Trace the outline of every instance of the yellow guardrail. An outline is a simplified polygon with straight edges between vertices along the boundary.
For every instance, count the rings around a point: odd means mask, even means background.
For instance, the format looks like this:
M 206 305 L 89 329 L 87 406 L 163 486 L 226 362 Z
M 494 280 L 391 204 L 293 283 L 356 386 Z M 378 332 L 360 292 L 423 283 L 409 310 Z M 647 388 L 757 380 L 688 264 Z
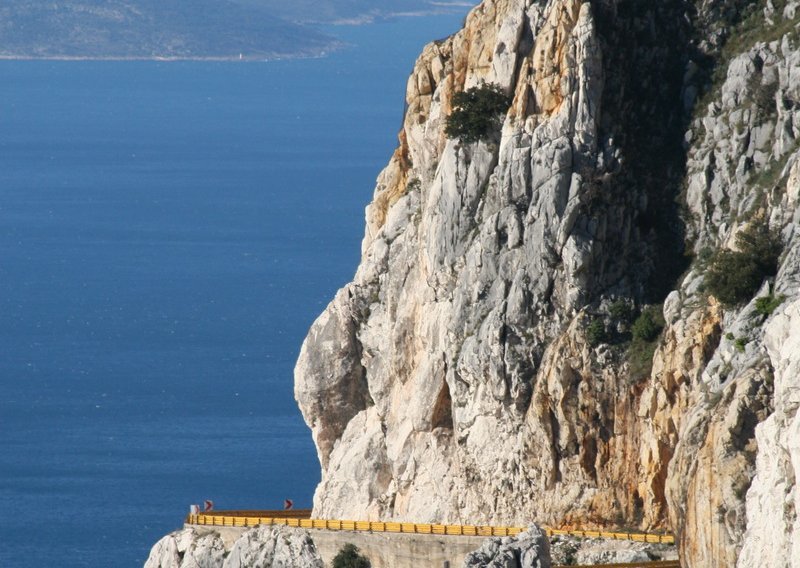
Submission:
M 356 521 L 277 517 L 228 515 L 226 512 L 189 515 L 186 520 L 187 524 L 206 526 L 233 527 L 253 527 L 259 525 L 284 525 L 298 528 L 341 531 L 349 531 L 418 534 L 453 536 L 514 536 L 527 529 L 519 527 L 503 527 L 425 524 L 373 521 Z
M 620 563 L 596 565 L 577 565 L 563 566 L 557 565 L 552 568 L 682 568 L 679 560 L 670 560 L 668 561 L 652 561 L 633 563 Z
M 568 536 L 584 538 L 598 538 L 614 540 L 622 540 L 651 543 L 672 544 L 676 543 L 673 535 L 658 534 L 652 533 L 619 532 L 592 530 L 565 530 L 545 528 L 548 536 Z
M 359 521 L 310 519 L 311 510 L 287 512 L 277 511 L 230 511 L 210 512 L 187 516 L 186 524 L 206 526 L 251 527 L 259 525 L 283 525 L 300 528 L 326 530 L 441 535 L 446 536 L 479 536 L 483 537 L 506 536 L 514 536 L 526 531 L 526 527 L 426 524 L 374 521 Z M 676 539 L 671 535 L 646 533 L 616 532 L 585 530 L 565 530 L 546 528 L 544 529 L 548 536 L 568 536 L 586 538 L 597 538 L 655 543 L 674 544 Z

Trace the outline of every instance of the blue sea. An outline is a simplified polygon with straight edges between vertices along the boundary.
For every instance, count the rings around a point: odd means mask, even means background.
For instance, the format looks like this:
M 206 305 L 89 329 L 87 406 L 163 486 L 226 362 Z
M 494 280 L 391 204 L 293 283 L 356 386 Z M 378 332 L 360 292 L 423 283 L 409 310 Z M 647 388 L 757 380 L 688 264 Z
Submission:
M 308 327 L 357 268 L 364 213 L 377 176 L 394 149 L 402 118 L 406 79 L 423 44 L 459 29 L 463 15 L 408 19 L 332 30 L 352 47 L 322 59 L 254 63 L 182 62 L 0 62 L 0 567 L 141 567 L 156 539 L 180 526 L 190 504 L 211 498 L 218 508 L 279 508 L 288 497 L 299 507 L 309 506 L 320 472 L 315 450 L 293 398 L 293 367 Z

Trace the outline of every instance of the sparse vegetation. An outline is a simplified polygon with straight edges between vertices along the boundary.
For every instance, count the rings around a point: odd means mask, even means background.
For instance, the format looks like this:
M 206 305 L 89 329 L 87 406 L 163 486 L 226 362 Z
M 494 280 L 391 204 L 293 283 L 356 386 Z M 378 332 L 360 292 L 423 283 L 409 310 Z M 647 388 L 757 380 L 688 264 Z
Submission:
M 745 51 L 757 43 L 762 42 L 768 43 L 780 39 L 786 34 L 792 32 L 800 20 L 800 14 L 794 18 L 784 19 L 782 14 L 786 4 L 786 0 L 773 0 L 776 13 L 773 26 L 767 22 L 764 14 L 763 5 L 759 2 L 753 2 L 744 11 L 745 16 L 731 32 L 723 50 L 728 59 L 737 54 Z
M 772 82 L 767 84 L 759 84 L 756 88 L 753 97 L 754 103 L 762 121 L 774 118 L 777 114 L 777 105 L 776 98 L 778 91 L 778 86 L 777 82 Z
M 453 98 L 453 112 L 447 117 L 445 133 L 449 138 L 457 138 L 466 144 L 489 139 L 495 131 L 499 130 L 501 117 L 508 109 L 511 103 L 511 99 L 505 95 L 499 85 L 483 83 L 478 86 L 455 94 Z
M 633 307 L 630 303 L 623 299 L 618 299 L 609 306 L 609 314 L 612 319 L 617 322 L 630 323 L 633 318 L 634 312 Z
M 750 341 L 750 339 L 746 337 L 736 337 L 733 333 L 729 332 L 725 334 L 725 338 L 732 343 L 734 347 L 738 352 L 743 353 L 745 350 L 746 346 Z M 729 369 L 728 371 L 725 375 L 729 374 Z
M 726 250 L 718 254 L 707 275 L 705 280 L 708 291 L 725 305 L 732 306 L 747 300 L 758 288 L 763 279 L 763 275 L 756 262 L 749 256 L 738 252 Z
M 769 80 L 763 73 L 764 62 L 759 55 L 755 59 L 756 71 L 749 76 L 747 87 L 749 95 L 758 124 L 762 124 L 767 121 L 773 119 L 777 113 L 777 100 L 778 86 L 777 77 L 773 77 Z
M 589 344 L 593 347 L 595 347 L 606 340 L 607 336 L 605 326 L 602 318 L 594 318 L 589 324 L 586 329 L 586 337 Z
M 657 341 L 650 342 L 638 341 L 632 341 L 628 350 L 629 373 L 632 380 L 637 380 L 648 376 L 651 372 L 653 359 L 658 343 Z
M 795 42 L 797 38 L 797 26 L 800 21 L 800 11 L 792 20 L 776 16 L 774 25 L 769 25 L 765 19 L 763 7 L 760 2 L 740 2 L 738 7 L 729 6 L 727 21 L 729 29 L 726 41 L 715 58 L 713 68 L 708 77 L 709 81 L 695 107 L 695 117 L 701 116 L 705 113 L 709 103 L 718 95 L 720 89 L 726 78 L 729 64 L 734 57 L 746 51 L 759 42 L 767 43 L 779 39 L 788 34 Z M 782 14 L 786 4 L 786 0 L 772 0 L 777 14 Z M 769 100 L 769 92 L 756 93 L 756 99 Z
M 649 307 L 642 311 L 642 312 L 632 325 L 631 332 L 635 341 L 650 342 L 654 341 L 659 335 L 664 326 L 664 322 L 661 310 L 656 307 Z
M 410 179 L 407 183 L 406 188 L 406 192 L 409 193 L 421 190 L 421 180 L 416 177 Z
M 758 313 L 765 316 L 769 316 L 782 304 L 785 299 L 785 295 L 777 295 L 777 296 L 770 294 L 770 295 L 761 297 L 756 300 L 755 308 Z
M 652 368 L 653 357 L 658 344 L 658 339 L 665 325 L 662 313 L 663 309 L 661 305 L 646 307 L 636 319 L 631 328 L 632 339 L 628 351 L 628 360 L 631 378 L 635 380 L 649 375 Z
M 333 560 L 333 568 L 370 568 L 371 565 L 368 559 L 360 553 L 359 549 L 354 544 L 348 543 L 342 547 Z
M 737 235 L 736 241 L 740 251 L 720 250 L 715 256 L 705 277 L 706 290 L 726 306 L 733 306 L 750 299 L 761 285 L 765 278 L 776 274 L 782 246 L 779 233 L 770 230 L 766 223 L 762 221 L 751 225 Z

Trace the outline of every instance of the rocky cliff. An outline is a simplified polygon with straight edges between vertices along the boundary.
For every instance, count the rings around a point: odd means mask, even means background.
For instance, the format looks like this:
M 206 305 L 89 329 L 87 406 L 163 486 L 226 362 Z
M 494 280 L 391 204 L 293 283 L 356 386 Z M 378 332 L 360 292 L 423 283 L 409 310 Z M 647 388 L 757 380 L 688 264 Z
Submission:
M 308 531 L 282 526 L 260 526 L 244 531 L 227 531 L 208 528 L 187 528 L 167 535 L 154 545 L 143 568 L 325 568 Z
M 531 526 L 528 530 L 515 537 L 487 539 L 485 543 L 477 550 L 469 554 L 465 559 L 462 568 L 552 568 L 549 539 L 539 527 Z
M 626 526 L 677 531 L 687 566 L 758 566 L 766 556 L 777 566 L 800 566 L 800 526 L 795 473 L 800 466 L 798 377 L 800 324 L 798 202 L 800 198 L 800 50 L 798 1 L 698 0 L 485 0 L 469 14 L 462 32 L 425 47 L 407 84 L 407 109 L 396 152 L 380 176 L 367 216 L 361 263 L 352 283 L 342 289 L 310 330 L 295 370 L 295 393 L 318 448 L 323 477 L 315 496 L 315 516 L 447 522 Z M 447 138 L 444 131 L 455 93 L 484 82 L 497 84 L 514 100 L 496 136 L 469 144 Z M 744 299 L 715 297 L 708 274 L 716 269 L 761 262 L 741 249 L 749 234 L 771 234 L 781 255 Z M 735 288 L 738 273 L 723 269 L 721 279 Z

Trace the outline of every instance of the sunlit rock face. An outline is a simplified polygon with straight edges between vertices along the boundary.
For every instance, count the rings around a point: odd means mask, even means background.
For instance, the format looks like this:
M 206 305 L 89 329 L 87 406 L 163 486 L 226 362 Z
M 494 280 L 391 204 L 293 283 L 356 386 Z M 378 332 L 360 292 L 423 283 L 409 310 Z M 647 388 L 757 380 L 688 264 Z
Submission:
M 699 103 L 701 55 L 718 55 L 727 35 L 719 2 L 698 2 L 693 17 L 688 2 L 486 0 L 472 11 L 460 33 L 425 47 L 407 83 L 407 110 L 398 148 L 380 177 L 367 211 L 361 263 L 352 283 L 343 288 L 309 331 L 295 370 L 295 394 L 316 443 L 323 472 L 313 514 L 325 518 L 394 519 L 423 522 L 626 526 L 679 532 L 684 561 L 692 566 L 755 566 L 779 518 L 786 538 L 773 554 L 798 546 L 794 475 L 797 466 L 796 407 L 790 403 L 800 350 L 782 349 L 795 326 L 789 313 L 798 295 L 800 264 L 796 235 L 800 169 L 796 142 L 800 127 L 800 53 L 791 23 L 796 16 L 796 1 L 768 7 L 759 22 L 770 42 L 753 43 L 718 59 L 722 78 Z M 781 233 L 785 245 L 779 272 L 746 306 L 724 306 L 703 289 L 706 251 L 735 246 L 735 234 L 759 218 Z M 449 139 L 443 133 L 455 93 L 484 82 L 500 85 L 513 101 L 496 136 L 472 145 Z M 619 303 L 639 308 L 652 303 L 663 309 L 666 325 L 651 360 L 636 361 L 624 341 L 628 329 L 611 314 Z M 758 314 L 754 299 L 770 293 L 787 297 L 771 317 Z M 605 325 L 606 335 L 597 339 L 588 332 L 597 319 Z
M 552 564 L 551 560 L 549 539 L 543 530 L 536 526 L 531 526 L 528 530 L 514 537 L 498 538 L 487 539 L 479 549 L 467 555 L 461 568 L 483 568 L 487 567 L 508 568 L 551 568 Z
M 794 301 L 768 324 L 764 340 L 774 372 L 775 412 L 756 428 L 758 451 L 756 462 L 756 474 L 746 498 L 747 529 L 741 554 L 737 565 L 741 567 L 760 566 L 800 567 L 800 521 L 797 514 L 800 509 L 800 490 L 796 484 L 800 472 L 800 364 L 800 302 Z
M 218 532 L 209 528 L 186 528 L 166 536 L 153 546 L 144 568 L 272 568 L 324 568 L 324 563 L 319 555 L 308 531 L 282 526 L 260 526 L 235 534 Z

